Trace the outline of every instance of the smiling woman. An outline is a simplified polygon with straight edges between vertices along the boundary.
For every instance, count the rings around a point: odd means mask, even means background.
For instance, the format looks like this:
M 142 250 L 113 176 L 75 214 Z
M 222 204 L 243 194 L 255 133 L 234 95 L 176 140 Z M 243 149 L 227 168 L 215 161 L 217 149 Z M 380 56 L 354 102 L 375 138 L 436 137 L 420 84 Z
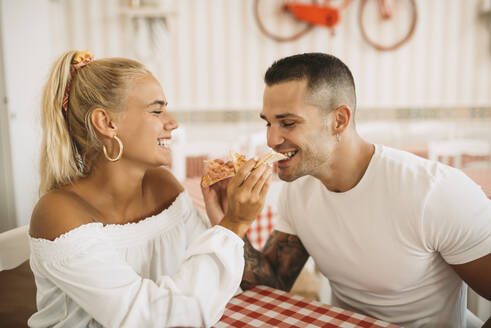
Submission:
M 169 144 L 171 137 L 171 131 L 177 128 L 177 123 L 166 109 L 167 102 L 159 83 L 150 73 L 131 82 L 131 88 L 127 96 L 127 100 L 124 110 L 124 115 L 116 115 L 112 118 L 108 116 L 108 111 L 103 108 L 95 108 L 91 114 L 94 125 L 98 130 L 103 131 L 109 135 L 117 133 L 120 138 L 124 141 L 125 152 L 134 159 L 138 161 L 143 165 L 150 168 L 161 165 L 169 165 L 171 161 Z M 112 120 L 114 127 L 110 125 L 105 125 Z M 114 145 L 111 142 L 109 146 Z
M 218 320 L 226 304 L 239 286 L 244 265 L 242 237 L 261 209 L 269 183 L 268 171 L 262 166 L 254 170 L 254 162 L 247 162 L 230 182 L 227 212 L 221 215 L 219 224 L 211 228 L 209 220 L 194 207 L 188 194 L 170 172 L 163 167 L 171 162 L 169 145 L 172 132 L 178 124 L 166 109 L 167 101 L 160 84 L 141 63 L 123 58 L 95 59 L 89 52 L 69 51 L 60 57 L 54 65 L 44 90 L 42 110 L 43 140 L 42 146 L 40 198 L 32 214 L 29 239 L 31 252 L 30 264 L 36 280 L 39 310 L 28 321 L 30 327 L 69 327 L 210 326 Z

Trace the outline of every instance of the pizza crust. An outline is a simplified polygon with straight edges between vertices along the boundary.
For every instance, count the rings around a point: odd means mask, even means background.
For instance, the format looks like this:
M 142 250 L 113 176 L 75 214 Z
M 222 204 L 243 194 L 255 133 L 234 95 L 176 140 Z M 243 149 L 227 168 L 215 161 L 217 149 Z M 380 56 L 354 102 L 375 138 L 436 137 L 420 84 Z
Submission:
M 283 160 L 289 158 L 285 155 L 274 151 L 271 151 L 271 152 L 264 156 L 263 158 L 258 161 L 255 167 L 257 167 L 263 164 L 269 165 L 272 164 L 277 161 Z

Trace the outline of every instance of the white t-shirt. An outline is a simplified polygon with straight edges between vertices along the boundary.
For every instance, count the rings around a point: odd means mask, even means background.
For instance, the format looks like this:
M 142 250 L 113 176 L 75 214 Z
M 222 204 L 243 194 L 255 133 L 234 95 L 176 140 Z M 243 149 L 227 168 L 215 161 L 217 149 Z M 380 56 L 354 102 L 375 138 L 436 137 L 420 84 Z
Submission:
M 219 320 L 227 303 L 237 290 L 241 281 L 244 265 L 242 240 L 232 232 L 220 226 L 209 229 L 209 222 L 195 209 L 187 192 L 182 192 L 170 207 L 159 214 L 136 223 L 104 226 L 100 223 L 92 223 L 81 226 L 59 237 L 53 241 L 30 238 L 31 256 L 30 261 L 37 285 L 37 312 L 28 321 L 29 327 L 161 327 L 180 326 L 207 327 Z
M 448 264 L 461 264 L 483 257 L 491 252 L 491 202 L 485 195 L 480 187 L 458 170 L 435 162 L 425 160 L 409 153 L 377 145 L 374 154 L 364 176 L 356 186 L 347 192 L 339 193 L 331 192 L 317 179 L 310 176 L 303 177 L 285 185 L 279 199 L 277 230 L 298 236 L 323 273 L 330 280 L 335 305 L 407 327 L 465 327 L 466 285 Z

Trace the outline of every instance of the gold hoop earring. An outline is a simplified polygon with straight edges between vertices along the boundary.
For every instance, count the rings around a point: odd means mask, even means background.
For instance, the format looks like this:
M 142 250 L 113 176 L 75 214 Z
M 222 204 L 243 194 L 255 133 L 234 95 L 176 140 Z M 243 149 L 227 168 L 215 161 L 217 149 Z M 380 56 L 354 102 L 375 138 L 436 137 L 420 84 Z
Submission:
M 118 155 L 114 158 L 109 157 L 105 145 L 103 145 L 103 152 L 106 159 L 112 162 L 116 162 L 117 161 L 121 158 L 123 151 L 123 145 L 121 140 L 120 140 L 115 134 L 113 138 L 118 142 L 119 146 L 119 151 Z
M 340 142 L 341 141 L 341 137 L 340 134 L 336 134 L 336 138 L 337 142 Z

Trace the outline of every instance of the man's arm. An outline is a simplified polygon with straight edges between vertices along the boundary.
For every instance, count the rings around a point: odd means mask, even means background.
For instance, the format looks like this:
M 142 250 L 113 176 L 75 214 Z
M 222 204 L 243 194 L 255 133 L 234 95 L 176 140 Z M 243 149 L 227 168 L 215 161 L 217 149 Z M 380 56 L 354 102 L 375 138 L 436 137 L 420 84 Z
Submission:
M 286 291 L 290 290 L 307 260 L 309 255 L 300 240 L 297 236 L 281 232 L 275 230 L 268 239 L 262 253 L 256 250 L 250 243 L 246 236 L 244 239 L 245 243 L 244 257 L 245 255 L 245 267 L 241 286 L 244 290 L 249 289 L 257 285 L 264 285 L 279 289 Z
M 477 293 L 491 302 L 491 254 L 488 255 L 467 263 L 456 265 L 451 265 L 452 267 L 461 278 Z

